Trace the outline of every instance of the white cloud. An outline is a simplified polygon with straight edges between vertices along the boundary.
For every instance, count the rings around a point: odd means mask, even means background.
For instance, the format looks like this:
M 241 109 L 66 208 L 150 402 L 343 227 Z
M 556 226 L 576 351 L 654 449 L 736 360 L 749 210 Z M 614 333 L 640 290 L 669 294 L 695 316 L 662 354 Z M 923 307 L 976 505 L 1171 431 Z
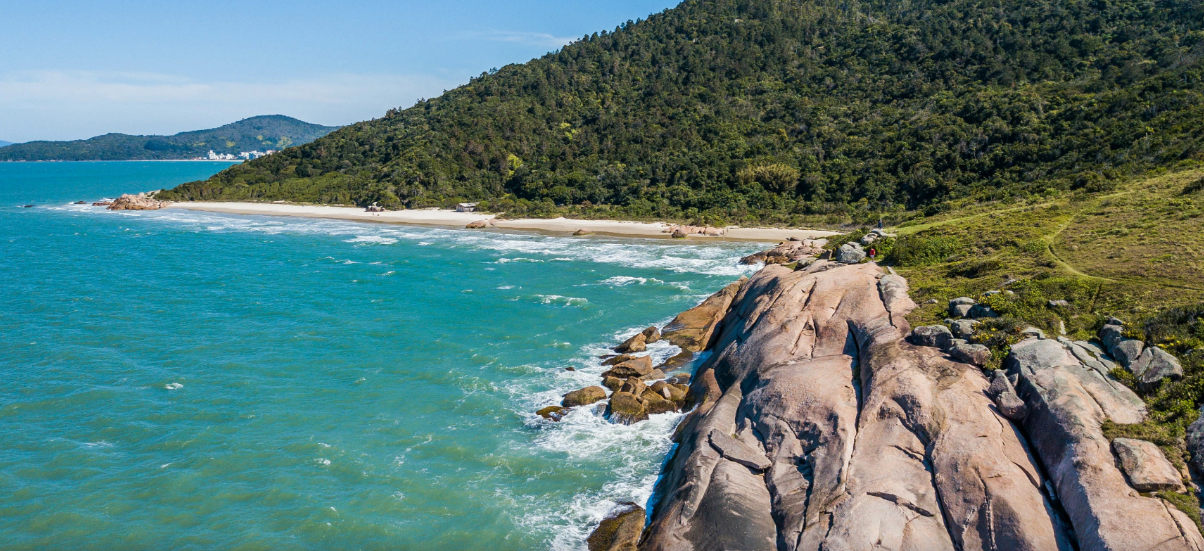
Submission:
M 545 47 L 552 49 L 559 49 L 579 38 L 580 37 L 559 37 L 545 33 L 488 30 L 486 31 L 476 31 L 461 33 L 460 38 L 488 40 L 486 41 L 517 43 L 530 46 Z
M 254 115 L 283 114 L 311 122 L 333 125 L 350 123 L 383 115 L 389 108 L 409 106 L 420 97 L 433 97 L 458 84 L 448 79 L 430 76 L 339 74 L 287 81 L 269 82 L 200 81 L 176 75 L 151 73 L 38 71 L 0 75 L 0 140 L 21 141 L 44 139 L 79 139 L 109 132 L 140 134 L 166 134 L 213 127 Z

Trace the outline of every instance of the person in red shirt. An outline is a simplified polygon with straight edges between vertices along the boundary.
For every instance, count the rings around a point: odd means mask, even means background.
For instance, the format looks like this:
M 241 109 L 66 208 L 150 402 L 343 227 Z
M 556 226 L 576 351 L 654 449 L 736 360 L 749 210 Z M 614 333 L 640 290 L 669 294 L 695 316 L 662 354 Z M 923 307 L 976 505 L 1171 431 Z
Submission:
M 869 256 L 872 262 L 875 258 L 877 253 L 876 249 L 872 248 L 869 251 Z

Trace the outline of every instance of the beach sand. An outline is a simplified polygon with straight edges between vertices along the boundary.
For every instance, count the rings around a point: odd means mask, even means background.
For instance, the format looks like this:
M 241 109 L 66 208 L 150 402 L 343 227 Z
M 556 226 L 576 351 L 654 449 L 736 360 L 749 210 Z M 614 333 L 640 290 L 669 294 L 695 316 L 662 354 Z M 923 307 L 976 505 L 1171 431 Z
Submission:
M 421 209 L 375 213 L 365 212 L 363 208 L 304 205 L 226 202 L 182 202 L 170 204 L 169 208 L 225 213 L 337 219 L 381 223 L 429 225 L 463 227 L 469 223 L 494 219 L 494 215 L 481 213 L 466 213 L 437 209 Z M 669 234 L 664 232 L 669 224 L 600 220 L 557 219 L 544 219 L 492 220 L 488 226 L 493 229 L 522 230 L 571 233 L 582 229 L 601 235 L 640 237 L 669 238 Z M 836 233 L 819 230 L 772 228 L 729 228 L 723 237 L 692 235 L 688 239 L 778 242 L 793 237 L 802 239 L 827 237 Z

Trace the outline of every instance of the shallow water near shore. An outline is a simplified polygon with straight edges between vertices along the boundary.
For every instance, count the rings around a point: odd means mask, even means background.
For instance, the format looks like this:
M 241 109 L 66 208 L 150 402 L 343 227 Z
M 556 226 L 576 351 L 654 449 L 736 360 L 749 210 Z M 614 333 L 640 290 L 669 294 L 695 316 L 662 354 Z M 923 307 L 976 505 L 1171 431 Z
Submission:
M 592 409 L 575 410 L 563 423 L 546 422 L 531 413 L 573 389 L 598 383 L 598 356 L 621 337 L 653 323 L 660 324 L 750 270 L 735 261 L 759 246 L 736 243 L 687 245 L 659 240 L 580 238 L 178 211 L 114 212 L 70 202 L 170 186 L 213 174 L 229 163 L 0 163 L 0 378 L 0 547 L 103 549 L 190 548 L 293 549 L 581 549 L 588 529 L 617 502 L 647 500 L 678 416 L 669 413 L 632 427 L 609 425 Z M 660 343 L 652 351 L 661 358 L 675 351 Z

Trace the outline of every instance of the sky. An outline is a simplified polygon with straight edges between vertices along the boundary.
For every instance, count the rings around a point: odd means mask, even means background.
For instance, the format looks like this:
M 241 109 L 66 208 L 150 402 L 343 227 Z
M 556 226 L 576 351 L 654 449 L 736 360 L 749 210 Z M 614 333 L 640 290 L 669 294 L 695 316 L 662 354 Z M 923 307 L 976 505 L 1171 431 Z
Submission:
M 116 1 L 0 0 L 0 140 L 15 142 L 82 139 L 111 132 L 134 134 L 166 134 L 211 128 L 256 115 L 281 114 L 324 125 L 343 125 L 382 116 L 389 108 L 410 106 L 420 98 L 435 97 L 490 69 L 537 58 L 587 34 L 608 29 L 676 5 L 677 0 L 529 0 L 347 1 L 309 0 L 241 2 L 218 0 L 199 2 L 127 0 Z

